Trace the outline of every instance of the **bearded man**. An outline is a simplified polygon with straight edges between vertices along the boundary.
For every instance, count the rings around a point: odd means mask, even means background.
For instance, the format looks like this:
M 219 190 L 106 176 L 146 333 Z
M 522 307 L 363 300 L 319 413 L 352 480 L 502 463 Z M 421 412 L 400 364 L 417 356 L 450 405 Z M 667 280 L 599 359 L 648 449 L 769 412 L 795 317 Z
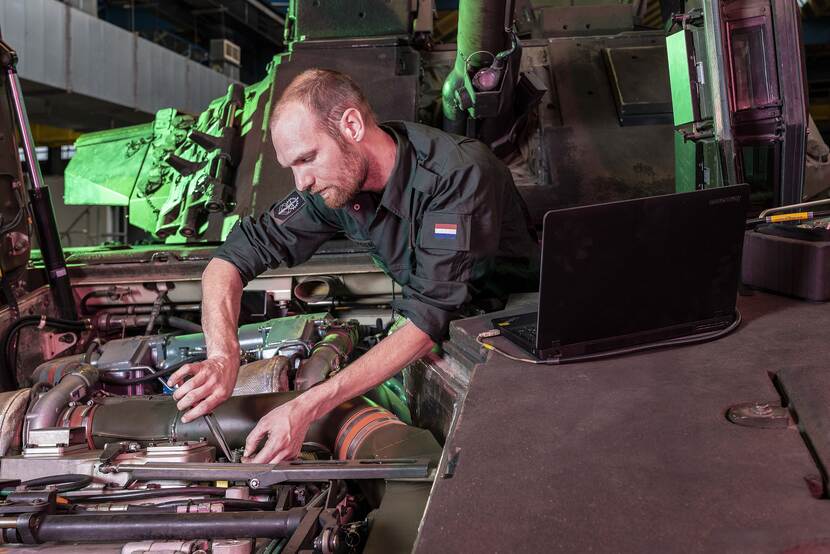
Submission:
M 538 285 L 538 247 L 509 170 L 482 143 L 422 125 L 405 122 L 379 123 L 360 89 L 346 74 L 313 68 L 297 76 L 285 90 L 273 112 L 269 126 L 278 163 L 292 169 L 297 190 L 256 219 L 248 217 L 238 223 L 203 272 L 203 319 L 208 359 L 185 366 L 171 376 L 170 385 L 181 384 L 173 395 L 186 423 L 208 413 L 230 396 L 235 384 L 240 363 L 237 324 L 243 287 L 259 273 L 282 264 L 292 267 L 309 259 L 319 246 L 339 232 L 370 248 L 373 259 L 401 286 L 402 296 L 392 307 L 409 321 L 339 373 L 264 416 L 247 438 L 243 462 L 274 463 L 297 456 L 310 424 L 333 408 L 377 386 L 426 353 L 447 334 L 449 322 L 472 303 L 506 297 L 507 293 Z

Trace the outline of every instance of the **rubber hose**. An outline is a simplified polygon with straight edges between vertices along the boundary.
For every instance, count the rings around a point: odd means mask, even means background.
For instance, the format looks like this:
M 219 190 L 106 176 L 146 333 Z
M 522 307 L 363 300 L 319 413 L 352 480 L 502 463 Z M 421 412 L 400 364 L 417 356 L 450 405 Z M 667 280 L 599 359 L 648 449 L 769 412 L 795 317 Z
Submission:
M 23 482 L 20 484 L 28 489 L 36 487 L 43 487 L 51 485 L 56 485 L 54 489 L 58 492 L 66 492 L 79 490 L 89 485 L 92 481 L 92 477 L 87 475 L 75 474 L 64 474 L 62 475 L 56 475 L 33 479 Z

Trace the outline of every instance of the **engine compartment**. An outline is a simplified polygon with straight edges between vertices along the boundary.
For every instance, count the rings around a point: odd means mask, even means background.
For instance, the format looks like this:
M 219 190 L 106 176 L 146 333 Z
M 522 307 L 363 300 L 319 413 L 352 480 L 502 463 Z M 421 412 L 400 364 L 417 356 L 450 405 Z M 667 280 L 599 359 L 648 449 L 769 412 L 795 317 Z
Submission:
M 118 252 L 107 265 L 76 257 L 73 267 L 73 290 L 84 325 L 73 327 L 49 315 L 48 296 L 35 289 L 3 336 L 4 360 L 22 387 L 0 394 L 0 525 L 4 546 L 16 551 L 113 552 L 380 552 L 391 551 L 388 531 L 372 531 L 377 527 L 392 529 L 400 550 L 411 550 L 463 383 L 451 375 L 460 366 L 450 355 L 434 353 L 362 396 L 345 403 L 314 423 L 305 438 L 301 458 L 275 465 L 240 463 L 245 438 L 264 414 L 333 375 L 394 330 L 396 318 L 388 306 L 396 291 L 386 276 L 365 264 L 351 273 L 312 274 L 316 261 L 299 276 L 282 269 L 267 273 L 249 285 L 238 330 L 241 366 L 233 396 L 214 411 L 231 454 L 229 460 L 204 417 L 184 424 L 165 379 L 183 364 L 205 358 L 205 339 L 198 326 L 200 294 L 193 267 L 183 269 L 180 257 L 143 259 L 141 254 Z M 386 514 L 383 507 L 407 505 L 405 518 L 397 508 Z M 177 278 L 158 280 L 175 265 Z

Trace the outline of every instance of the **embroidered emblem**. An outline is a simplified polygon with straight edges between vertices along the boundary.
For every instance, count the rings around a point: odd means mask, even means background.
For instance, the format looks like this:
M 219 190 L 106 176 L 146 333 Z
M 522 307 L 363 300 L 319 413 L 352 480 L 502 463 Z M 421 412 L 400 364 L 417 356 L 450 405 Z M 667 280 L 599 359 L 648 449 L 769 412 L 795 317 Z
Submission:
M 298 191 L 294 191 L 279 202 L 271 209 L 271 217 L 279 224 L 283 224 L 301 210 L 305 206 L 306 201 Z
M 434 226 L 434 237 L 441 239 L 452 239 L 456 238 L 457 234 L 457 224 L 448 224 L 436 223 Z

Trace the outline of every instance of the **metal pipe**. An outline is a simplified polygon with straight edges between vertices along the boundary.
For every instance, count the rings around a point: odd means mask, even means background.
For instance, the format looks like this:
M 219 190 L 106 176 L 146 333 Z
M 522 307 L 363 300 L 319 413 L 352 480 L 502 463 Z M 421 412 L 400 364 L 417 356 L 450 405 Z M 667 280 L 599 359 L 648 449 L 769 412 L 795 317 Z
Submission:
M 153 305 L 139 305 L 131 304 L 127 305 L 105 304 L 95 304 L 87 307 L 96 309 L 96 314 L 106 313 L 122 315 L 127 314 L 138 314 L 151 313 L 153 310 Z M 201 305 L 196 303 L 192 304 L 164 304 L 159 308 L 162 313 L 170 312 L 201 311 Z
M 334 453 L 342 453 L 345 459 L 354 459 L 358 457 L 377 458 L 420 457 L 437 459 L 442 449 L 429 432 L 403 424 L 393 415 L 362 396 L 342 404 L 312 424 L 304 441 L 321 444 Z M 136 441 L 144 444 L 171 441 L 196 441 L 205 437 L 212 446 L 218 446 L 203 417 L 188 423 L 181 423 L 181 414 L 170 396 L 144 396 L 102 398 L 90 419 L 91 432 L 87 432 L 97 449 L 109 442 L 124 441 Z M 273 409 L 298 397 L 298 392 L 287 392 L 231 397 L 215 410 L 230 448 L 235 449 L 242 447 L 248 435 L 260 419 Z M 68 421 L 74 410 L 83 410 L 85 406 L 71 407 L 62 417 Z M 394 433 L 388 430 L 394 426 Z
M 446 131 L 458 134 L 465 134 L 467 115 L 458 105 L 455 98 L 455 92 L 464 86 L 464 79 L 468 70 L 474 70 L 493 61 L 497 53 L 505 49 L 507 42 L 507 35 L 505 31 L 507 0 L 461 0 L 458 11 L 458 26 L 457 53 L 454 67 L 445 80 L 442 89 L 443 119 L 443 127 Z M 473 55 L 481 52 L 481 55 Z
M 48 188 L 44 185 L 20 84 L 15 65 L 17 61 L 16 53 L 4 42 L 0 41 L 0 47 L 4 52 L 3 61 L 8 79 L 11 102 L 17 118 L 30 180 L 32 187 L 29 191 L 31 212 L 36 224 L 38 234 L 39 244 L 48 276 L 48 280 L 62 319 L 77 320 L 77 315 L 67 269 Z
M 6 69 L 13 102 L 12 103 L 20 127 L 24 156 L 29 167 L 29 172 L 33 189 L 40 191 L 43 187 L 43 178 L 37 158 L 36 151 L 30 129 L 29 121 L 23 98 L 19 79 L 15 68 L 13 66 Z
M 59 383 L 39 398 L 25 416 L 24 441 L 28 436 L 28 431 L 56 426 L 60 414 L 71 401 L 80 399 L 90 387 L 98 381 L 98 370 L 89 364 L 79 363 L 73 371 L 63 376 Z
M 306 512 L 304 508 L 295 508 L 282 512 L 237 512 L 174 514 L 120 514 L 112 513 L 73 515 L 44 515 L 40 521 L 35 534 L 37 542 L 70 541 L 74 542 L 158 540 L 225 539 L 242 537 L 275 538 L 290 537 L 297 528 Z
M 830 203 L 830 198 L 819 200 L 777 207 L 769 208 L 761 212 L 758 217 L 763 218 L 770 214 L 793 209 L 792 210 L 823 205 Z
M 317 343 L 308 359 L 304 361 L 299 369 L 295 378 L 295 389 L 301 391 L 306 390 L 325 380 L 331 372 L 342 367 L 353 348 L 356 341 L 354 334 L 354 329 L 337 328 L 330 331 Z
M 156 325 L 171 327 L 192 333 L 202 333 L 202 327 L 195 323 L 185 319 L 174 316 L 164 315 L 153 316 L 152 314 L 115 314 L 107 312 L 98 312 L 93 323 L 99 331 L 105 331 L 120 330 L 124 328 L 146 327 L 152 318 Z
M 0 517 L 0 529 L 15 529 L 17 526 L 17 516 L 10 516 L 6 517 Z

